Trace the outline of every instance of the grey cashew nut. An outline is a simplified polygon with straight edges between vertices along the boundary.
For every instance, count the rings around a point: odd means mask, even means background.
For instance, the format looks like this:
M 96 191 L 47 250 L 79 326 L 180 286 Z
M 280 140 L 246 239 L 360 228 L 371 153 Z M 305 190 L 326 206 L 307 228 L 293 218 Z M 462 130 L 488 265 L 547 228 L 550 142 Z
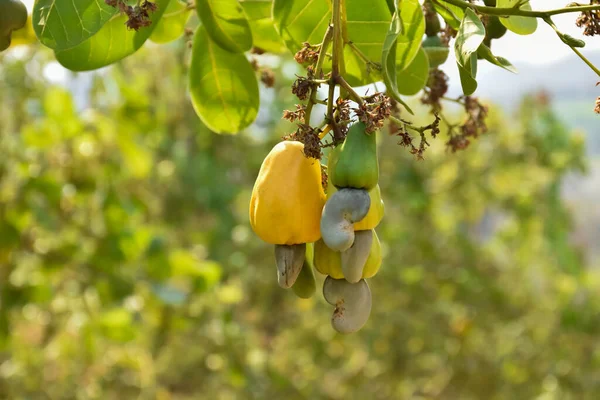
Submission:
M 372 230 L 354 231 L 354 241 L 351 247 L 341 253 L 341 265 L 342 271 L 346 280 L 351 283 L 356 283 L 362 278 L 363 270 L 370 253 L 373 241 L 373 234 Z
M 354 241 L 354 229 L 353 224 L 363 219 L 367 214 L 369 210 L 371 201 L 369 194 L 366 190 L 349 188 L 343 188 L 332 195 L 326 203 L 323 209 L 320 224 L 322 239 L 329 248 L 336 251 L 344 251 L 351 247 Z
M 368 285 L 365 280 L 361 280 L 357 283 L 350 283 L 344 279 L 334 279 L 329 276 L 324 281 L 323 292 L 324 297 L 327 302 L 335 307 L 331 322 L 333 327 L 337 332 L 344 333 L 352 333 L 361 329 L 367 321 L 370 315 L 372 303 L 371 293 Z
M 290 245 L 275 245 L 275 253 L 278 275 L 278 284 L 283 288 L 290 288 L 295 282 L 303 266 L 305 255 L 306 243 Z

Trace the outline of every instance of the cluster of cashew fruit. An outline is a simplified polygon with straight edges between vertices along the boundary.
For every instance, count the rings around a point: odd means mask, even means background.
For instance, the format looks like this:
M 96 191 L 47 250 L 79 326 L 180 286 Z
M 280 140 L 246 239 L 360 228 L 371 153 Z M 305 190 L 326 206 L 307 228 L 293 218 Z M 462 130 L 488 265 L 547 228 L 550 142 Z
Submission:
M 0 0 L 0 51 L 4 51 L 10 46 L 12 33 L 15 30 L 23 28 L 27 21 L 27 8 L 20 0 Z
M 441 22 L 437 13 L 433 10 L 433 6 L 430 5 L 433 12 L 427 13 L 426 18 L 426 37 L 421 44 L 428 57 L 431 69 L 436 68 L 441 65 L 447 60 L 449 53 L 448 45 L 444 43 L 440 36 Z
M 323 189 L 321 166 L 318 160 L 306 157 L 303 152 L 304 146 L 301 142 L 285 141 L 277 144 L 264 160 L 254 187 L 250 204 L 250 222 L 255 233 L 264 241 L 274 244 L 278 282 L 282 288 L 291 288 L 301 298 L 311 297 L 316 290 L 316 283 L 312 267 L 326 276 L 323 288 L 323 294 L 326 301 L 335 307 L 331 322 L 334 329 L 342 334 L 354 332 L 365 326 L 371 311 L 371 292 L 366 280 L 376 274 L 380 267 L 382 259 L 380 242 L 374 230 L 383 217 L 384 209 L 378 184 L 379 174 L 375 133 L 367 134 L 363 122 L 358 122 L 351 126 L 344 142 L 329 153 L 327 195 Z

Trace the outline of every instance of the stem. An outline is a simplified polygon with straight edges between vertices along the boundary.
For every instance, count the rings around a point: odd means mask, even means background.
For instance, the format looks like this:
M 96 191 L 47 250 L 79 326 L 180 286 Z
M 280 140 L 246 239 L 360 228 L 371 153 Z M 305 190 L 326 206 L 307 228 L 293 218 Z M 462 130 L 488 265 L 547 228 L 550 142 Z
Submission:
M 340 72 L 339 68 L 340 62 L 343 56 L 343 42 L 341 20 L 341 2 L 344 0 L 333 0 L 333 43 L 332 66 L 332 79 L 335 80 L 337 76 L 339 76 Z
M 447 3 L 463 8 L 470 8 L 481 14 L 501 16 L 519 16 L 541 18 L 546 18 L 555 15 L 574 12 L 580 12 L 600 10 L 600 5 L 582 5 L 544 11 L 525 10 L 514 8 L 501 8 L 482 6 L 470 3 L 463 0 L 433 0 L 436 4 Z
M 340 86 L 340 88 L 342 88 L 347 91 L 351 99 L 357 103 L 359 105 L 363 103 L 363 99 L 362 98 L 347 82 L 343 77 L 339 76 L 338 76 L 336 80 L 336 81 Z
M 600 77 L 600 69 L 599 69 L 590 62 L 578 49 L 572 46 L 570 46 L 573 51 Z
M 344 41 L 343 37 L 342 14 L 343 0 L 333 0 L 333 12 L 332 16 L 333 34 L 332 67 L 332 71 L 329 83 L 329 92 L 327 110 L 327 122 L 331 125 L 333 130 L 334 142 L 341 141 L 343 140 L 343 134 L 337 125 L 334 114 L 333 109 L 335 86 L 340 83 L 341 76 L 340 73 L 340 65 L 343 64 L 343 49 Z
M 566 43 L 565 43 L 595 72 L 599 77 L 600 75 L 600 70 L 595 66 L 576 48 Z M 563 43 L 564 43 L 563 37 L 563 33 L 558 30 L 558 29 L 550 17 L 547 17 L 543 19 L 557 34 Z
M 322 140 L 326 135 L 326 134 L 330 132 L 331 130 L 332 129 L 330 124 L 327 124 L 321 131 L 321 133 L 319 135 L 319 139 Z
M 333 32 L 331 24 L 327 29 L 323 39 L 317 60 L 315 68 L 315 76 L 319 79 L 322 73 L 322 68 L 324 61 L 326 57 L 326 52 L 332 39 Z M 318 87 L 313 85 L 310 96 L 305 112 L 305 116 L 304 121 L 306 125 L 310 125 L 310 119 L 312 111 L 314 105 L 318 102 L 316 98 Z M 326 83 L 326 80 L 317 79 L 313 82 L 320 83 Z

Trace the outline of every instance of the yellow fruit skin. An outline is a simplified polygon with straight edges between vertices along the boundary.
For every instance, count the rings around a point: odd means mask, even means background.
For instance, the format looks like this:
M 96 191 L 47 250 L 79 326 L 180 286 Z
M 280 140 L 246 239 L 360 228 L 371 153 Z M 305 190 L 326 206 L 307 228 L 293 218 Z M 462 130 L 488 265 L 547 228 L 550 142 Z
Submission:
M 327 247 L 321 238 L 314 245 L 314 258 L 313 262 L 314 266 L 321 274 L 328 275 L 335 279 L 343 279 L 344 277 L 341 266 L 341 253 L 332 250 Z M 380 241 L 375 231 L 373 229 L 373 243 L 371 249 L 363 270 L 362 279 L 374 277 L 380 268 L 382 261 Z
M 321 168 L 319 160 L 305 157 L 303 151 L 304 147 L 303 143 L 292 141 L 283 141 L 276 145 L 267 156 L 262 164 L 252 192 L 249 210 L 250 223 L 255 233 L 263 240 L 272 244 L 282 244 L 287 245 L 314 242 L 320 238 L 320 222 L 321 214 L 326 198 L 321 182 Z
M 385 209 L 383 200 L 381 198 L 381 194 L 379 185 L 377 185 L 368 192 L 371 199 L 371 205 L 367 214 L 362 220 L 354 224 L 354 231 L 374 229 L 379 224 L 383 217 Z M 338 189 L 328 180 L 327 191 L 327 198 L 331 197 Z

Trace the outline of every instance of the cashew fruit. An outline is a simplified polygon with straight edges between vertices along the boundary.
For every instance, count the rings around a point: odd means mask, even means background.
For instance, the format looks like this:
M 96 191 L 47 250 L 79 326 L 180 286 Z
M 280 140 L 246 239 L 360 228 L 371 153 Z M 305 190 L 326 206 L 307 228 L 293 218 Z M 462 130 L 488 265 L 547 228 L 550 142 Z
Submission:
M 361 329 L 366 323 L 370 315 L 372 304 L 372 299 L 370 289 L 366 281 L 362 280 L 356 283 L 350 283 L 344 279 L 336 280 L 329 276 L 325 280 L 323 287 L 323 294 L 326 301 L 330 304 L 335 306 L 331 321 L 333 328 L 340 333 L 352 333 Z
M 344 275 L 342 267 L 342 253 L 330 249 L 322 239 L 314 243 L 314 257 L 313 264 L 316 270 L 322 274 L 330 276 L 335 279 L 347 279 Z M 369 254 L 362 270 L 362 279 L 372 278 L 379 270 L 382 262 L 381 245 L 375 230 L 372 230 L 372 242 Z
M 444 63 L 447 59 L 449 54 L 449 50 L 448 46 L 444 45 L 440 37 L 436 36 L 429 36 L 423 40 L 422 45 L 423 49 L 427 55 L 429 60 L 430 68 L 433 69 Z
M 380 223 L 384 215 L 385 208 L 383 200 L 381 198 L 381 191 L 378 183 L 374 188 L 369 191 L 370 203 L 370 207 L 366 216 L 358 222 L 354 224 L 354 231 L 368 230 L 373 229 Z M 332 184 L 329 178 L 327 186 L 327 199 L 328 199 L 339 190 Z
M 11 45 L 11 35 L 13 31 L 23 28 L 27 21 L 27 8 L 20 0 L 0 0 L 0 52 L 5 50 Z
M 486 37 L 489 37 L 491 39 L 498 39 L 504 36 L 507 31 L 507 28 L 500 21 L 498 17 L 493 16 L 489 16 L 488 22 L 486 26 Z
M 308 158 L 303 154 L 304 144 L 294 141 L 283 141 L 276 145 L 267 156 L 262 164 L 252 192 L 249 210 L 250 223 L 255 233 L 263 240 L 271 244 L 287 245 L 314 242 L 321 237 L 320 228 L 321 215 L 326 199 L 321 180 L 321 167 L 318 159 Z
M 377 155 L 376 133 L 366 133 L 366 125 L 362 122 L 357 122 L 350 127 L 345 140 L 342 144 L 332 150 L 329 155 L 330 159 L 328 171 L 332 184 L 338 188 L 352 188 L 370 190 L 378 184 L 379 170 Z
M 313 244 L 306 244 L 306 253 L 304 262 L 301 270 L 295 282 L 292 287 L 293 292 L 299 297 L 305 299 L 310 298 L 316 291 L 316 283 L 313 268 L 314 248 Z
M 435 36 L 440 32 L 441 28 L 441 24 L 440 19 L 437 13 L 433 12 L 434 13 L 428 14 L 426 16 L 426 20 L 425 18 L 426 25 L 425 32 L 427 37 Z
M 342 188 L 331 196 L 327 201 L 323 209 L 320 224 L 321 235 L 327 246 L 336 251 L 343 251 L 351 247 L 354 240 L 354 223 L 358 222 L 366 216 L 370 207 L 370 198 L 368 192 L 362 189 Z

